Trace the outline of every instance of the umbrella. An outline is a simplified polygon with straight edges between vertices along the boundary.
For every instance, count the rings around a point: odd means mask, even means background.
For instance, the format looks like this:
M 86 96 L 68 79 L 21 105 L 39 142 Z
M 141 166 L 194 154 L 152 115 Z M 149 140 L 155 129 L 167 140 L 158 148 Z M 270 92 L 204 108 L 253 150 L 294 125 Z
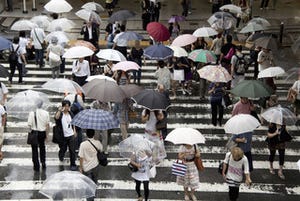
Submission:
M 88 97 L 96 99 L 102 102 L 122 102 L 126 95 L 116 82 L 111 81 L 104 79 L 94 79 L 86 83 L 83 87 L 84 92 L 85 90 L 85 95 Z
M 300 47 L 300 36 L 291 46 L 291 48 L 294 54 L 296 54 Z
M 46 41 L 49 43 L 54 36 L 57 37 L 58 41 L 58 44 L 62 44 L 65 43 L 65 44 L 69 42 L 69 38 L 67 36 L 65 32 L 61 31 L 54 31 L 46 35 L 45 40 Z
M 258 77 L 259 78 L 274 77 L 281 75 L 283 75 L 285 72 L 283 68 L 277 66 L 275 67 L 268 67 L 268 68 L 263 70 L 259 72 Z
M 242 13 L 241 7 L 237 6 L 233 4 L 226 4 L 228 5 L 224 5 L 220 7 L 220 10 L 224 11 L 227 10 L 232 13 L 237 14 Z
M 94 54 L 94 50 L 93 52 L 90 48 L 80 45 L 82 46 L 77 46 L 69 48 L 71 49 L 66 50 L 66 51 L 63 56 L 65 58 L 82 58 L 93 55 Z
M 96 51 L 97 49 L 92 43 L 87 41 L 81 40 L 77 40 L 73 42 L 72 42 L 71 46 L 76 46 L 74 47 L 79 46 L 83 46 L 88 48 L 93 51 Z
M 48 81 L 42 85 L 42 88 L 44 88 L 48 90 L 60 93 L 73 93 L 71 94 L 83 93 L 83 89 L 75 82 L 71 80 L 62 78 L 58 78 L 56 79 L 52 79 Z
M 62 171 L 53 174 L 43 182 L 43 184 L 39 192 L 40 193 L 51 199 L 56 200 L 62 200 L 67 198 L 70 199 L 78 199 L 87 198 L 95 196 L 97 186 L 93 181 L 93 180 L 81 173 L 77 171 Z
M 104 130 L 118 128 L 120 124 L 118 119 L 112 112 L 106 111 L 99 109 L 85 109 L 80 112 L 72 119 L 71 124 L 81 128 L 84 129 Z
M 215 63 L 217 61 L 217 57 L 216 56 L 212 51 L 200 49 L 196 49 L 198 50 L 195 50 L 190 53 L 189 52 L 188 58 L 195 62 L 210 63 Z
M 203 78 L 212 82 L 221 82 L 226 83 L 232 79 L 231 75 L 228 72 L 224 67 L 215 65 L 208 65 L 203 67 L 202 67 L 198 72 L 201 78 Z
M 67 1 L 63 0 L 53 0 L 49 1 L 46 5 L 45 3 L 44 7 L 48 12 L 57 13 L 66 13 L 72 10 L 72 7 Z
M 10 49 L 12 46 L 12 42 L 9 40 L 1 36 L 0 37 L 0 51 L 7 49 Z
M 120 156 L 124 157 L 125 158 L 132 158 L 130 157 L 134 154 L 136 154 L 141 150 L 142 150 L 148 153 L 152 153 L 152 148 L 153 150 L 154 143 L 147 139 L 144 135 L 138 134 L 131 134 L 129 137 L 119 143 L 119 148 Z
M 173 50 L 173 56 L 176 57 L 187 57 L 188 55 L 187 51 L 183 48 L 178 46 L 167 46 Z
M 202 27 L 200 28 L 199 28 L 193 32 L 193 35 L 197 37 L 208 37 L 213 36 L 218 34 L 218 32 L 214 29 L 210 27 Z
M 286 72 L 286 76 L 284 81 L 288 82 L 293 81 L 294 81 L 298 80 L 299 72 L 299 67 L 295 67 L 290 69 Z
M 244 26 L 240 32 L 241 33 L 247 33 L 259 31 L 265 30 L 265 29 L 262 25 L 254 23 L 248 23 L 245 27 Z
M 75 13 L 75 15 L 84 20 L 88 22 L 93 22 L 97 24 L 101 24 L 102 21 L 99 15 L 95 12 L 91 10 L 83 9 L 80 10 Z
M 225 133 L 238 134 L 244 133 L 251 132 L 261 125 L 260 124 L 258 120 L 256 118 L 249 114 L 239 114 L 232 117 L 225 123 L 224 127 Z
M 106 80 L 115 82 L 117 81 L 112 78 L 107 76 L 101 75 L 92 75 L 94 76 L 90 76 L 85 80 L 88 82 L 94 79 L 106 79 Z
M 256 18 L 252 18 L 248 23 L 254 23 L 259 24 L 265 28 L 266 28 L 270 26 L 272 25 L 268 22 L 270 21 L 268 21 L 264 18 L 258 17 L 254 17 Z
M 118 11 L 113 13 L 110 17 L 108 21 L 108 22 L 112 23 L 116 21 L 122 21 L 127 20 L 127 19 L 135 16 L 136 14 L 134 12 L 127 10 L 120 10 Z
M 143 106 L 141 107 L 151 110 L 149 111 L 158 110 L 167 110 L 170 105 L 170 104 L 166 96 L 154 90 L 150 89 L 145 89 L 141 91 L 141 92 L 131 98 L 135 101 L 135 103 L 138 105 Z
M 156 41 L 166 41 L 170 38 L 170 34 L 168 28 L 166 27 L 162 24 L 158 22 L 150 22 L 147 26 L 146 31 L 147 29 L 148 34 Z
M 127 60 L 122 53 L 117 50 L 111 49 L 102 49 L 95 55 L 99 58 L 111 61 L 125 61 Z
M 93 11 L 100 12 L 105 11 L 105 10 L 99 3 L 93 2 L 87 2 L 89 3 L 85 3 L 81 8 L 82 8 Z
M 37 24 L 41 23 L 42 27 L 41 28 L 45 29 L 49 26 L 50 22 L 50 20 L 48 16 L 44 15 L 37 15 L 39 16 L 35 16 L 30 19 L 30 21 L 36 24 Z
M 133 84 L 127 84 L 125 85 L 120 85 L 120 87 L 124 92 L 127 98 L 133 97 L 134 96 L 143 90 L 143 88 L 137 85 Z
M 60 19 L 56 19 L 52 21 L 51 21 L 47 29 L 47 31 L 51 32 L 54 31 L 68 31 L 75 27 L 75 23 L 72 21 L 66 18 L 58 18 Z
M 0 65 L 0 77 L 7 78 L 5 77 L 9 77 L 10 74 L 9 73 L 7 69 L 1 64 Z
M 27 90 L 25 91 L 21 91 L 16 94 L 6 103 L 6 107 L 9 114 L 19 119 L 24 119 L 28 118 L 29 112 L 34 111 L 37 109 L 39 104 L 42 104 L 42 109 L 47 109 L 47 108 L 50 104 L 47 94 L 40 92 L 31 90 Z
M 121 61 L 119 62 L 112 67 L 112 70 L 115 71 L 120 70 L 124 71 L 135 70 L 139 70 L 140 68 L 140 66 L 136 63 L 132 61 Z
M 261 81 L 259 80 L 244 80 L 240 82 L 232 89 L 228 91 L 232 92 L 231 93 L 239 97 L 258 98 L 262 97 L 266 97 L 270 96 L 273 92 L 273 90 L 267 85 Z
M 157 45 L 152 45 L 144 49 L 144 56 L 147 58 L 155 60 L 164 60 L 168 58 L 173 56 L 173 50 L 170 48 L 162 44 L 155 44 Z
M 197 40 L 197 37 L 191 34 L 182 34 L 184 35 L 180 35 L 175 38 L 172 43 L 172 46 L 180 46 L 180 47 L 192 44 L 193 43 Z
M 267 37 L 261 37 L 257 39 L 254 41 L 257 47 L 258 46 L 259 46 L 263 48 L 273 50 L 277 50 L 277 43 L 273 37 L 271 36 Z
M 177 129 L 172 130 L 167 136 L 165 140 L 168 141 L 169 141 L 175 144 L 186 144 L 190 145 L 199 144 L 204 144 L 205 142 L 205 138 L 198 130 L 191 128 L 175 128 Z
M 125 40 L 127 41 L 136 40 L 141 40 L 145 38 L 141 35 L 135 32 L 131 31 L 127 31 L 123 33 L 119 36 L 120 41 L 121 40 Z
M 295 125 L 297 121 L 298 120 L 296 115 L 289 109 L 285 107 L 281 107 L 280 105 L 278 106 L 277 106 L 269 108 L 260 115 L 267 121 L 271 123 L 273 123 L 281 125 Z
M 11 27 L 11 30 L 19 31 L 23 31 L 27 30 L 29 31 L 33 29 L 34 28 L 38 27 L 37 24 L 34 23 L 29 20 L 28 20 L 22 19 L 24 20 L 19 20 L 14 23 Z
M 185 21 L 185 17 L 184 16 L 172 15 L 170 19 L 169 18 L 168 23 L 173 23 L 178 22 Z
M 234 16 L 228 12 L 226 12 L 220 11 L 215 13 L 207 20 L 212 27 L 218 29 L 227 29 L 231 28 L 231 27 L 236 25 L 236 20 Z

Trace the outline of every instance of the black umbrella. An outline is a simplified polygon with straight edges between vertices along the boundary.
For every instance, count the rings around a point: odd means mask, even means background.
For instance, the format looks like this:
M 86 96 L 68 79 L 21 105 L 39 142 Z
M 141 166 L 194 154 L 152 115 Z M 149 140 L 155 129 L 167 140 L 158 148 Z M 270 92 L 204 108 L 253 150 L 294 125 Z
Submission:
M 151 111 L 156 110 L 167 110 L 170 105 L 170 104 L 166 96 L 163 94 L 151 89 L 145 89 L 133 97 L 132 98 L 135 102 L 137 104 Z
M 118 11 L 112 14 L 110 18 L 109 17 L 109 22 L 112 23 L 116 21 L 122 21 L 126 20 L 131 17 L 135 17 L 133 16 L 137 15 L 133 12 L 128 10 L 121 10 L 119 11 Z
M 0 65 L 0 77 L 1 77 L 5 78 L 9 76 L 9 73 L 7 69 L 1 64 Z

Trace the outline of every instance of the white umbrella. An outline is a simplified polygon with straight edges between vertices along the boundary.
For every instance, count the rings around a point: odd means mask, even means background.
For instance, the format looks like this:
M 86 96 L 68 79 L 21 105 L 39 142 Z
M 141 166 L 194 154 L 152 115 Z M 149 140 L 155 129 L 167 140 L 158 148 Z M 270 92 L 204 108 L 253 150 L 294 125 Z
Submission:
M 237 6 L 233 4 L 228 4 L 223 6 L 222 7 L 221 5 L 220 10 L 224 11 L 227 10 L 232 13 L 239 14 L 237 13 L 242 13 L 241 7 Z
M 56 79 L 52 79 L 48 81 L 42 85 L 42 88 L 52 91 L 60 93 L 73 93 L 71 94 L 83 93 L 83 89 L 75 82 L 71 80 L 62 78 L 58 78 Z
M 48 16 L 44 15 L 37 15 L 39 16 L 35 16 L 30 19 L 30 21 L 31 21 L 36 24 L 41 23 L 42 27 L 41 28 L 45 29 L 49 26 L 50 22 L 50 20 Z
M 27 30 L 29 31 L 33 29 L 34 28 L 38 27 L 37 24 L 34 23 L 29 20 L 28 20 L 22 19 L 24 20 L 19 20 L 14 23 L 11 27 L 11 30 L 19 31 L 23 31 Z
M 63 56 L 65 58 L 82 58 L 93 55 L 94 54 L 94 50 L 93 52 L 90 48 L 83 46 L 77 46 L 73 47 L 69 48 L 71 49 L 66 50 L 66 51 Z
M 64 13 L 68 12 L 72 10 L 72 6 L 66 1 L 64 0 L 52 0 L 48 2 L 44 7 L 48 12 L 57 13 Z
M 47 29 L 47 31 L 51 32 L 54 31 L 58 31 L 59 28 L 60 30 L 61 31 L 68 31 L 73 28 L 74 28 L 76 24 L 72 21 L 66 18 L 61 18 L 51 21 Z
M 109 81 L 115 82 L 117 81 L 112 78 L 107 76 L 101 75 L 92 75 L 94 76 L 90 76 L 85 80 L 89 82 L 90 81 L 94 79 L 105 79 Z
M 252 18 L 248 23 L 254 23 L 259 24 L 266 28 L 270 26 L 271 26 L 271 25 L 268 20 L 264 19 L 266 18 L 257 17 L 256 18 Z
M 85 9 L 94 11 L 99 12 L 105 11 L 105 10 L 99 3 L 93 2 L 87 2 L 89 3 L 85 3 L 81 8 L 84 8 Z
M 262 25 L 255 23 L 248 23 L 245 27 L 244 26 L 240 32 L 241 33 L 248 33 L 252 32 L 265 30 L 265 29 Z
M 132 61 L 123 61 L 119 62 L 112 67 L 112 71 L 122 70 L 123 71 L 135 70 L 139 70 L 140 68 L 140 66 L 136 63 Z
M 111 61 L 126 61 L 126 59 L 122 53 L 117 50 L 111 49 L 103 49 L 101 50 L 95 55 L 99 58 Z
M 193 32 L 193 34 L 194 36 L 199 37 L 208 37 L 213 36 L 218 34 L 218 32 L 214 29 L 210 27 L 202 27 L 197 29 Z
M 99 24 L 102 22 L 102 21 L 99 15 L 95 12 L 91 10 L 83 9 L 80 10 L 75 13 L 75 15 L 84 20 L 88 22 L 93 22 Z
M 193 43 L 197 40 L 197 37 L 191 34 L 184 34 L 177 36 L 173 41 L 171 45 L 174 46 L 179 46 L 181 47 L 192 44 Z
M 165 140 L 168 141 L 169 141 L 175 144 L 187 144 L 192 145 L 201 143 L 203 144 L 205 143 L 205 139 L 203 135 L 197 130 L 192 128 L 177 128 L 173 130 L 167 135 L 167 136 Z
M 58 44 L 67 43 L 69 42 L 69 38 L 67 36 L 65 32 L 61 31 L 56 31 L 52 32 L 46 35 L 45 40 L 45 41 L 50 42 L 52 37 L 55 37 L 53 36 L 57 37 L 58 41 Z
M 224 126 L 225 133 L 238 134 L 249 132 L 251 132 L 261 125 L 260 124 L 258 120 L 256 118 L 249 114 L 239 114 L 232 117 L 228 120 Z
M 167 46 L 173 50 L 173 56 L 176 57 L 187 57 L 188 55 L 187 51 L 183 48 L 178 46 Z
M 284 107 L 281 107 L 280 105 L 278 106 L 269 108 L 264 112 L 261 115 L 266 121 L 277 124 L 282 125 L 295 125 L 297 121 L 298 120 L 296 115 L 289 109 Z
M 268 67 L 268 68 L 263 70 L 259 72 L 258 77 L 259 78 L 274 77 L 281 75 L 283 75 L 285 72 L 286 71 L 282 68 L 277 66 L 275 67 Z

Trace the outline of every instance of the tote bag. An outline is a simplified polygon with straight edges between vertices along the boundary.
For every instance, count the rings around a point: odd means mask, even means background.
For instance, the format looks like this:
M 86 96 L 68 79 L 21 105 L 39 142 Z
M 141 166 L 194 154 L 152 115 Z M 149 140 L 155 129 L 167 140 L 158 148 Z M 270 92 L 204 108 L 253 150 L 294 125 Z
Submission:
M 172 174 L 178 176 L 183 176 L 185 175 L 187 170 L 187 166 L 181 161 L 179 160 L 177 160 L 173 162 L 172 167 Z
M 174 80 L 176 80 L 180 81 L 184 80 L 184 70 L 178 70 L 174 69 Z

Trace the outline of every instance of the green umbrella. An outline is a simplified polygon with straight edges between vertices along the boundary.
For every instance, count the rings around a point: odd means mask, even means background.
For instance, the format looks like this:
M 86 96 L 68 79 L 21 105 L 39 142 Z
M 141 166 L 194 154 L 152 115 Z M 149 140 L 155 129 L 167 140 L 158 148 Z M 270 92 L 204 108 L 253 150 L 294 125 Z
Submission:
M 267 85 L 261 81 L 257 80 L 243 80 L 237 85 L 233 89 L 229 90 L 231 93 L 237 96 L 242 97 L 255 98 L 266 97 L 270 96 L 273 92 L 273 90 Z

